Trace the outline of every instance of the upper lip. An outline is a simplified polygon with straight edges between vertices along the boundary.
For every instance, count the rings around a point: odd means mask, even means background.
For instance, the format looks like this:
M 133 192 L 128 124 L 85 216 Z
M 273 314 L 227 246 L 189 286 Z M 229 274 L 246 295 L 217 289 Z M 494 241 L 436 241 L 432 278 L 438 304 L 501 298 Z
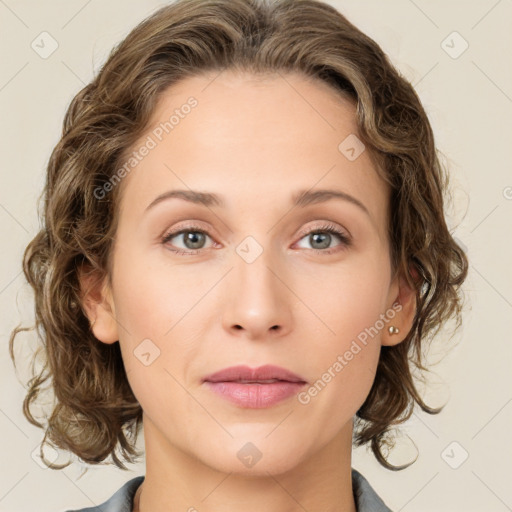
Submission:
M 255 382 L 274 379 L 291 382 L 306 382 L 303 378 L 287 369 L 273 365 L 266 365 L 255 368 L 243 365 L 238 365 L 223 369 L 205 377 L 203 381 L 215 382 L 236 381 L 253 381 Z

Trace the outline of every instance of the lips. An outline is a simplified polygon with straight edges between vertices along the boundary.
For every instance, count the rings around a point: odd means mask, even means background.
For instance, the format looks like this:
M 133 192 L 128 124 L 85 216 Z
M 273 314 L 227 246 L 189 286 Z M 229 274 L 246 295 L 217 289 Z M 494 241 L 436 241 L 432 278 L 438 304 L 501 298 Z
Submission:
M 209 390 L 240 408 L 253 409 L 260 409 L 269 408 L 293 397 L 306 385 L 306 381 L 300 376 L 286 369 L 272 365 L 267 365 L 254 369 L 247 366 L 240 365 L 223 369 L 204 378 L 203 383 Z
M 307 382 L 300 376 L 284 368 L 272 365 L 266 365 L 253 369 L 248 366 L 242 365 L 238 365 L 221 370 L 205 377 L 202 382 L 229 382 L 252 383 L 269 384 L 280 381 L 299 383 Z

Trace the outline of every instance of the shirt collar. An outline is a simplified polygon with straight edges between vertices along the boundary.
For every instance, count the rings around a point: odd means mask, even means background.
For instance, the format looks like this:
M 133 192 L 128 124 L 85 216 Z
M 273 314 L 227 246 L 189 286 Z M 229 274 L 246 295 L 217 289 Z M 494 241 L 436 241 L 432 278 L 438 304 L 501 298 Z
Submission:
M 362 474 L 352 468 L 351 472 L 352 476 L 352 486 L 357 512 L 393 512 L 385 504 Z M 146 478 L 142 475 L 134 478 L 128 481 L 108 500 L 98 507 L 86 508 L 75 512 L 98 512 L 99 509 L 102 512 L 131 512 L 133 508 L 133 504 L 134 496 L 138 488 Z

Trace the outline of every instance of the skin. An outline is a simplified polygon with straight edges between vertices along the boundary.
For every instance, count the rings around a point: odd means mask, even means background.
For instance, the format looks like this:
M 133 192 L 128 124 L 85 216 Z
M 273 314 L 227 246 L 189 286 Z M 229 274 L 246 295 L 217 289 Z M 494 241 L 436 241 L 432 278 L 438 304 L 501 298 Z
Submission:
M 147 477 L 140 489 L 139 510 L 193 510 L 227 512 L 238 509 L 248 512 L 356 511 L 351 485 L 351 446 L 354 416 L 367 397 L 374 379 L 381 346 L 401 343 L 412 326 L 415 309 L 414 294 L 402 277 L 392 278 L 386 229 L 389 212 L 389 189 L 378 175 L 368 150 L 351 162 L 337 148 L 349 134 L 356 134 L 355 105 L 324 84 L 297 74 L 259 76 L 226 72 L 188 78 L 168 89 L 157 104 L 149 127 L 134 149 L 192 95 L 199 103 L 123 180 L 119 224 L 114 248 L 112 281 L 96 284 L 91 274 L 81 276 L 84 304 L 99 343 L 120 343 L 129 382 L 143 409 Z M 264 410 L 238 407 L 208 390 L 202 382 L 204 376 L 234 364 L 260 365 L 273 364 L 290 369 L 312 385 L 349 349 L 352 341 L 398 302 L 403 308 L 307 405 L 298 402 L 296 395 Z M 346 192 L 366 205 L 369 215 L 349 201 L 334 199 L 300 208 L 291 208 L 291 197 L 296 190 L 330 188 Z M 178 188 L 212 192 L 224 196 L 226 207 L 196 205 L 176 198 L 161 202 L 145 213 L 146 207 L 161 193 Z M 178 255 L 169 249 L 194 250 L 182 234 L 163 244 L 162 239 L 171 229 L 187 227 L 192 220 L 208 233 L 199 242 L 198 254 Z M 348 247 L 334 234 L 322 245 L 307 235 L 329 221 L 353 241 Z M 247 236 L 253 237 L 264 251 L 250 264 L 235 251 Z M 133 353 L 145 338 L 159 348 L 160 356 L 146 367 Z M 250 441 L 263 456 L 252 468 L 242 464 L 236 453 Z M 389 335 L 388 325 L 399 327 L 400 334 Z

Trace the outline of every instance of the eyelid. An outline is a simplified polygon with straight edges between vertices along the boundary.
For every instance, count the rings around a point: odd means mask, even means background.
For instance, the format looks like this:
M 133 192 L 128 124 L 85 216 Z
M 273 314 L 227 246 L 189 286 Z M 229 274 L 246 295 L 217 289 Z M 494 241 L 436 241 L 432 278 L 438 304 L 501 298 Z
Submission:
M 318 226 L 314 227 L 310 227 L 302 229 L 299 233 L 298 236 L 302 237 L 318 231 L 330 230 L 331 229 L 339 232 L 340 235 L 342 235 L 348 239 L 352 239 L 352 237 L 348 231 L 348 230 L 331 221 L 327 220 L 321 220 L 322 224 Z
M 198 221 L 191 221 L 191 224 L 186 224 L 182 226 L 178 225 L 179 226 L 170 230 L 166 230 L 161 238 L 165 241 L 166 240 L 174 237 L 185 232 L 196 231 L 201 232 L 208 236 L 212 238 L 210 231 L 210 229 L 198 224 L 194 223 Z

